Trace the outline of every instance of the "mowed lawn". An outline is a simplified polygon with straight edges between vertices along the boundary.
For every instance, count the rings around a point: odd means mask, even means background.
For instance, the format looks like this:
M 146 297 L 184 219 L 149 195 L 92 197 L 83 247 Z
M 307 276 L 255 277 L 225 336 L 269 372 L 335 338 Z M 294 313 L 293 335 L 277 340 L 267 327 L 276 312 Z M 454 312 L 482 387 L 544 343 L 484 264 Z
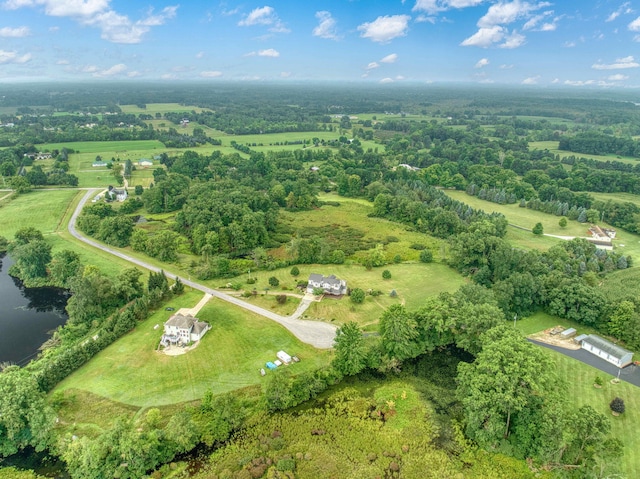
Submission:
M 331 352 L 318 350 L 300 342 L 283 327 L 272 321 L 227 304 L 213 298 L 197 315 L 199 319 L 209 322 L 213 327 L 195 349 L 181 356 L 168 356 L 156 351 L 162 332 L 162 325 L 173 313 L 160 310 L 138 325 L 135 330 L 120 339 L 97 355 L 88 363 L 58 385 L 57 390 L 78 389 L 122 403 L 143 407 L 171 404 L 200 399 L 209 388 L 216 395 L 248 386 L 259 385 L 265 380 L 259 372 L 266 362 L 275 360 L 277 351 L 282 349 L 302 360 L 287 367 L 295 374 L 315 369 L 329 362 Z M 177 310 L 182 307 L 193 307 L 203 296 L 198 292 L 188 292 L 168 303 Z M 161 326 L 154 330 L 156 324 Z
M 20 195 L 3 204 L 0 208 L 0 234 L 11 240 L 18 229 L 30 226 L 37 228 L 46 235 L 51 235 L 61 228 L 64 215 L 68 210 L 74 198 L 79 194 L 78 190 L 71 189 L 67 190 L 35 190 L 29 193 Z
M 349 287 L 383 292 L 378 296 L 367 295 L 363 304 L 355 304 L 346 296 L 341 299 L 337 299 L 327 296 L 319 302 L 313 302 L 302 318 L 326 321 L 340 326 L 349 321 L 355 321 L 368 330 L 373 330 L 384 310 L 394 304 L 402 304 L 411 309 L 417 309 L 424 303 L 425 299 L 436 296 L 442 292 L 454 292 L 467 281 L 456 271 L 441 263 L 403 263 L 389 265 L 369 270 L 359 264 L 334 265 L 330 264 L 314 265 L 298 265 L 300 273 L 297 277 L 291 276 L 289 268 L 272 271 L 251 272 L 251 276 L 258 279 L 255 284 L 246 284 L 246 275 L 235 279 L 247 290 L 256 289 L 258 293 L 257 297 L 244 299 L 248 301 L 283 315 L 290 315 L 296 308 L 300 301 L 297 297 L 289 297 L 287 303 L 282 306 L 275 301 L 276 294 L 299 293 L 295 288 L 297 282 L 306 282 L 311 272 L 327 276 L 332 274 L 346 281 Z M 272 276 L 276 277 L 280 284 L 276 287 L 269 286 L 268 279 Z M 390 270 L 391 279 L 382 279 L 383 270 Z M 389 296 L 392 290 L 396 291 L 397 297 Z M 265 288 L 270 289 L 265 297 Z
M 150 103 L 146 104 L 146 108 L 141 108 L 136 105 L 119 105 L 123 113 L 140 115 L 138 114 L 149 114 L 155 117 L 155 113 L 165 113 L 186 112 L 188 113 L 192 111 L 201 112 L 205 110 L 205 109 L 196 106 L 184 105 L 177 103 Z
M 637 453 L 640 447 L 640 388 L 623 381 L 617 384 L 613 384 L 609 381 L 614 377 L 597 369 L 556 352 L 543 348 L 552 358 L 556 365 L 556 371 L 559 377 L 564 379 L 568 386 L 567 396 L 575 408 L 588 404 L 611 420 L 611 434 L 621 440 L 624 445 L 624 455 L 619 463 L 623 477 L 634 478 L 640 477 L 640 454 Z M 612 415 L 609 407 L 610 401 L 618 396 L 624 400 L 626 408 L 625 413 L 616 418 Z M 601 376 L 605 381 L 603 387 L 599 389 L 593 387 L 595 376 Z

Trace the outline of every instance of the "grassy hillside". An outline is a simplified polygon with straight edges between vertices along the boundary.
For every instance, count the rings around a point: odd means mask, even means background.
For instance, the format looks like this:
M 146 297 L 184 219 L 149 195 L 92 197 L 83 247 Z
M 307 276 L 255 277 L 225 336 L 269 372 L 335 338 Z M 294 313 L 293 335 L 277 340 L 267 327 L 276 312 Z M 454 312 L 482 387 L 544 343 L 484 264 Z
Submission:
M 300 342 L 284 328 L 272 321 L 213 299 L 201 310 L 197 317 L 210 323 L 212 328 L 195 349 L 179 356 L 168 356 L 156 351 L 162 332 L 162 325 L 173 313 L 163 310 L 156 312 L 138 325 L 136 329 L 102 351 L 89 362 L 58 385 L 57 390 L 82 390 L 121 403 L 142 407 L 172 404 L 200 399 L 209 388 L 216 394 L 260 384 L 264 381 L 259 372 L 266 362 L 276 360 L 276 351 L 283 350 L 299 357 L 301 361 L 288 366 L 293 374 L 314 369 L 328 362 L 331 352 L 317 350 Z M 168 303 L 174 308 L 194 307 L 201 297 L 200 292 L 190 292 Z

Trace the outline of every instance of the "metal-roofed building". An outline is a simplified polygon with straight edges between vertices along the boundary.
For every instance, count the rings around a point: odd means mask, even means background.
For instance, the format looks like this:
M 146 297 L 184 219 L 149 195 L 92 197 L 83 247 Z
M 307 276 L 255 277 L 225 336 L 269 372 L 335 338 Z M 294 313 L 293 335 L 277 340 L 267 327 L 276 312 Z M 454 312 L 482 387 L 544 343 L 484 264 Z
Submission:
M 585 337 L 581 340 L 581 347 L 586 350 L 610 363 L 622 368 L 632 363 L 633 352 L 616 345 L 605 339 L 593 334 Z

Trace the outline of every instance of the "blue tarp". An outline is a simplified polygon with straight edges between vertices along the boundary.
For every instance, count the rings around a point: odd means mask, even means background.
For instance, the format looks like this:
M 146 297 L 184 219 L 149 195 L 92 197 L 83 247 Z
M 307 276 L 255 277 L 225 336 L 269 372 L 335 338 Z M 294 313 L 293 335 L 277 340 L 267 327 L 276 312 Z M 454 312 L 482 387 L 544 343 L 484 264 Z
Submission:
M 270 361 L 266 363 L 267 368 L 271 369 L 269 370 L 274 370 L 278 367 L 272 362 Z

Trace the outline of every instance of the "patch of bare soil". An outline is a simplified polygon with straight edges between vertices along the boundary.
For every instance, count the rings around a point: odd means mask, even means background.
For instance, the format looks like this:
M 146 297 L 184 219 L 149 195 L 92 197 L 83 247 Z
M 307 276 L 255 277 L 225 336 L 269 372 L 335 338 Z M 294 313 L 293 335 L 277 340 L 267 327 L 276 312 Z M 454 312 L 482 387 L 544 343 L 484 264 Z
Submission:
M 577 350 L 580 349 L 580 345 L 574 342 L 572 338 L 564 339 L 558 334 L 552 334 L 553 330 L 557 331 L 557 328 L 552 328 L 527 336 L 531 339 L 567 349 Z

